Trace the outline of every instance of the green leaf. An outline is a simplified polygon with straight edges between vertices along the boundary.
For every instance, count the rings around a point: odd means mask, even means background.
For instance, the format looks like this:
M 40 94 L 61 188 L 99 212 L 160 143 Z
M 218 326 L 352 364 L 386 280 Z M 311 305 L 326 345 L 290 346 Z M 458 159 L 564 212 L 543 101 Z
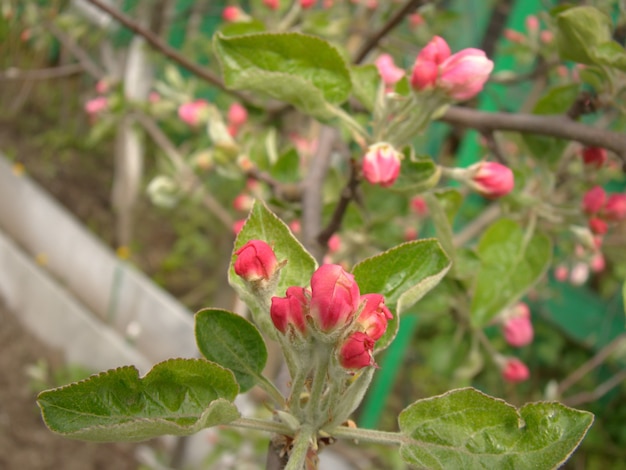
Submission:
M 74 384 L 40 393 L 37 399 L 46 425 L 53 431 L 70 438 L 93 441 L 139 441 L 166 434 L 181 435 L 193 434 L 204 428 L 233 421 L 239 417 L 239 412 L 232 403 L 239 390 L 232 372 L 216 364 L 200 359 L 172 359 L 155 365 L 145 377 L 140 378 L 136 367 L 127 366 L 105 372 Z
M 626 281 L 624 281 L 624 283 L 622 287 L 622 302 L 624 307 L 624 311 L 626 315 Z
M 626 73 L 626 52 L 620 44 L 614 41 L 610 41 L 599 45 L 592 49 L 591 54 L 596 64 L 603 65 L 616 68 Z
M 298 153 L 295 149 L 291 148 L 286 152 L 280 155 L 275 164 L 271 167 L 270 172 L 271 176 L 277 180 L 286 183 L 299 181 L 300 169 L 300 157 Z
M 259 381 L 267 359 L 267 350 L 263 339 L 256 327 L 244 318 L 234 313 L 218 309 L 204 309 L 195 314 L 195 335 L 198 348 L 204 357 L 232 371 L 239 385 L 241 394 L 251 388 Z
M 593 414 L 569 408 L 559 403 L 530 403 L 518 410 L 502 400 L 491 397 L 471 388 L 466 388 L 452 391 L 442 395 L 418 401 L 401 412 L 399 419 L 401 433 L 413 440 L 403 444 L 400 451 L 405 463 L 434 470 L 455 469 L 506 469 L 527 470 L 557 468 L 567 460 L 582 440 L 593 421 Z
M 599 10 L 590 6 L 580 6 L 566 9 L 557 14 L 556 19 L 557 31 L 556 42 L 561 58 L 590 65 L 594 63 L 593 50 L 598 46 L 611 40 L 611 21 L 609 17 Z
M 428 239 L 409 242 L 399 245 L 378 255 L 366 259 L 354 266 L 353 273 L 362 293 L 378 293 L 384 296 L 386 303 L 394 313 L 394 318 L 389 323 L 386 334 L 377 342 L 377 350 L 383 349 L 393 340 L 398 329 L 398 316 L 412 306 L 429 291 L 438 284 L 450 267 L 450 262 L 437 240 Z
M 258 33 L 266 31 L 266 27 L 264 23 L 255 19 L 248 21 L 241 21 L 229 23 L 223 23 L 219 30 L 220 33 L 225 36 L 238 36 L 246 34 L 254 33 Z
M 426 194 L 424 197 L 427 203 L 429 212 L 435 228 L 438 240 L 439 240 L 445 252 L 451 260 L 453 265 L 453 271 L 455 268 L 456 252 L 453 241 L 453 234 L 451 222 L 446 213 L 443 205 L 439 198 L 432 194 Z
M 337 50 L 327 42 L 317 37 L 296 33 L 262 33 L 227 37 L 217 33 L 214 38 L 214 50 L 221 64 L 225 85 L 231 89 L 256 91 L 291 104 L 303 111 L 321 119 L 329 119 L 333 114 L 327 110 L 329 104 L 339 104 L 347 100 L 351 91 L 351 77 L 345 62 Z
M 489 227 L 481 238 L 476 252 L 481 260 L 481 266 L 477 274 L 476 285 L 471 306 L 471 320 L 473 325 L 480 328 L 484 326 L 502 310 L 519 299 L 542 275 L 550 264 L 552 249 L 550 240 L 546 235 L 535 233 L 525 241 L 526 234 L 516 222 L 508 219 L 501 219 Z
M 379 86 L 381 81 L 379 72 L 375 65 L 368 64 L 366 65 L 358 65 L 352 66 L 350 70 L 351 74 L 353 91 L 355 96 L 363 105 L 368 111 L 372 112 L 374 108 Z
M 228 275 L 229 283 L 246 302 L 252 312 L 255 322 L 264 333 L 274 337 L 275 331 L 269 317 L 268 306 L 262 305 L 246 283 L 234 271 L 235 252 L 250 240 L 257 239 L 265 241 L 273 248 L 279 262 L 287 261 L 280 271 L 280 277 L 276 291 L 274 292 L 274 296 L 284 296 L 287 288 L 291 286 L 307 286 L 313 273 L 317 267 L 316 261 L 293 235 L 285 223 L 283 222 L 260 201 L 255 201 L 248 218 L 236 239 Z
M 423 192 L 436 186 L 439 181 L 441 174 L 439 167 L 429 158 L 414 160 L 409 157 L 405 157 L 402 161 L 399 175 L 395 183 L 389 189 L 395 192 L 413 195 Z

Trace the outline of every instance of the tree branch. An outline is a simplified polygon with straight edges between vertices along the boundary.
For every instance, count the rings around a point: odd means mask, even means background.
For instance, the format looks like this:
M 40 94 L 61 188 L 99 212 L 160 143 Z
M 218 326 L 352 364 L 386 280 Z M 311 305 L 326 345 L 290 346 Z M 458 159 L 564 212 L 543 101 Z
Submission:
M 61 44 L 77 59 L 85 71 L 95 79 L 102 79 L 107 73 L 91 58 L 89 54 L 76 43 L 73 38 L 68 35 L 53 22 L 48 22 L 44 25 L 50 32 L 54 36 L 58 39 Z
M 354 63 L 358 64 L 362 62 L 371 50 L 375 48 L 382 38 L 397 26 L 405 16 L 427 2 L 429 0 L 408 0 L 406 4 L 401 8 L 373 35 L 364 43 L 354 58 Z
M 626 172 L 626 134 L 619 133 L 582 124 L 560 115 L 548 115 L 520 114 L 497 112 L 483 112 L 467 108 L 451 106 L 439 120 L 455 125 L 473 128 L 483 132 L 490 131 L 511 131 L 536 134 L 576 141 L 588 146 L 602 147 L 612 151 L 622 160 Z
M 62 66 L 38 69 L 24 70 L 12 67 L 0 73 L 0 81 L 10 81 L 21 80 L 25 81 L 34 80 L 45 80 L 65 77 L 81 73 L 85 70 L 81 64 L 68 64 Z
M 188 59 L 176 50 L 165 43 L 155 34 L 112 7 L 106 4 L 101 0 L 85 0 L 95 7 L 108 14 L 122 25 L 138 35 L 144 38 L 151 47 L 158 51 L 166 57 L 183 67 L 196 76 L 224 91 L 236 97 L 243 102 L 250 103 L 248 97 L 241 93 L 236 91 L 227 89 L 221 79 L 211 71 Z

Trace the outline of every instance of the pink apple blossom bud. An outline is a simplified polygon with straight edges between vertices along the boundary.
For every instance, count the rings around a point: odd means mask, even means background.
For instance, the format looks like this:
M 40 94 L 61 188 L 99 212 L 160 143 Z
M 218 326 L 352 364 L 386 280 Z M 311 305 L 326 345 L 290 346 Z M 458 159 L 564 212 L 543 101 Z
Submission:
M 607 153 L 605 149 L 600 147 L 585 147 L 582 152 L 583 162 L 587 165 L 593 166 L 599 168 L 603 166 L 607 159 Z
M 626 194 L 620 193 L 609 195 L 604 208 L 604 212 L 607 219 L 616 221 L 625 220 L 626 218 Z
M 419 196 L 414 196 L 410 201 L 410 206 L 413 212 L 422 218 L 428 214 L 428 207 L 424 198 Z
M 507 358 L 501 372 L 503 377 L 506 381 L 515 383 L 524 381 L 528 379 L 530 375 L 529 371 L 527 367 L 523 362 L 516 358 Z
M 329 253 L 335 253 L 340 250 L 341 244 L 341 238 L 338 234 L 334 233 L 329 239 L 327 243 Z
M 516 316 L 505 320 L 502 326 L 504 337 L 508 344 L 515 347 L 521 347 L 529 344 L 532 342 L 534 334 L 532 324 L 530 318 L 525 316 Z
M 411 80 L 411 86 L 417 91 L 433 88 L 436 84 L 439 73 L 439 68 L 436 63 L 427 61 L 421 61 L 418 59 L 415 63 L 412 71 Z
M 322 5 L 324 9 L 329 9 L 333 7 L 334 5 L 334 0 L 324 0 Z
M 234 269 L 236 274 L 249 282 L 254 282 L 262 280 L 269 280 L 276 272 L 279 266 L 275 253 L 269 245 L 263 241 L 259 240 L 251 240 L 235 252 L 236 258 L 234 265 Z
M 235 22 L 242 18 L 242 12 L 240 8 L 236 6 L 228 6 L 223 9 L 222 15 L 222 19 L 227 22 Z
M 311 304 L 310 313 L 314 322 L 321 331 L 328 333 L 342 327 L 351 321 L 359 306 L 360 298 L 359 288 L 352 274 L 346 272 L 340 265 L 332 264 L 325 264 L 318 268 L 314 273 L 311 279 Z
M 156 103 L 160 101 L 161 97 L 159 93 L 155 91 L 153 91 L 149 93 L 148 97 L 148 101 L 151 103 Z
M 363 160 L 363 164 L 362 168 L 364 177 L 370 184 L 378 184 L 383 187 L 388 187 L 394 184 L 399 174 L 401 164 L 402 154 L 397 151 L 389 144 L 381 142 L 370 146 Z
M 416 240 L 418 236 L 418 232 L 415 228 L 411 227 L 407 227 L 404 232 L 404 239 L 405 241 L 409 241 Z
M 362 329 L 364 333 L 368 335 L 374 341 L 378 340 L 386 331 L 388 321 L 394 317 L 389 310 L 384 304 L 384 297 L 379 294 L 366 294 L 361 297 L 361 303 L 364 303 L 364 307 L 356 321 Z
M 441 73 L 437 83 L 437 86 L 445 90 L 450 97 L 456 100 L 466 100 L 472 98 L 482 90 L 494 66 L 493 62 L 486 57 L 485 52 L 479 49 L 470 48 L 462 50 L 451 56 L 442 63 L 440 67 Z
M 347 338 L 341 347 L 339 354 L 339 361 L 342 367 L 349 369 L 359 369 L 370 366 L 376 366 L 372 354 L 374 347 L 374 341 L 364 333 L 360 332 L 355 332 Z
M 420 26 L 425 23 L 423 16 L 418 13 L 413 13 L 415 14 L 410 14 L 408 17 L 410 27 L 412 28 L 416 28 Z
M 525 36 L 521 33 L 517 31 L 510 29 L 505 29 L 503 33 L 504 37 L 508 40 L 514 43 L 523 43 L 525 40 Z
M 305 333 L 306 329 L 305 317 L 308 313 L 310 294 L 307 290 L 301 287 L 292 286 L 287 289 L 285 297 L 272 297 L 271 301 L 270 314 L 274 326 L 283 334 L 287 334 L 290 325 L 301 333 Z
M 278 0 L 263 0 L 263 4 L 272 10 L 276 10 L 278 9 L 280 5 L 280 1 Z
M 396 66 L 393 59 L 391 55 L 387 54 L 382 54 L 376 59 L 375 64 L 384 83 L 387 87 L 391 87 L 397 82 L 404 76 L 405 72 L 404 70 Z
M 591 231 L 595 234 L 600 235 L 604 235 L 608 230 L 608 224 L 603 220 L 597 217 L 593 217 L 588 220 L 588 225 Z
M 554 272 L 554 276 L 556 280 L 560 282 L 564 282 L 568 279 L 569 275 L 569 271 L 567 267 L 564 265 L 559 265 L 555 268 Z
M 233 103 L 230 107 L 228 111 L 227 119 L 228 123 L 234 126 L 239 127 L 246 123 L 248 118 L 248 114 L 245 107 L 238 103 Z
M 370 9 L 371 10 L 376 10 L 374 9 L 378 8 L 378 0 L 367 0 L 366 3 L 366 8 Z
M 540 39 L 542 43 L 547 44 L 551 43 L 554 39 L 554 35 L 552 31 L 548 30 L 544 30 L 540 32 Z
M 235 235 L 238 235 L 239 233 L 242 229 L 246 222 L 246 219 L 240 219 L 236 221 L 235 221 L 232 226 L 232 230 Z
M 599 212 L 605 205 L 607 196 L 605 190 L 600 186 L 595 186 L 584 194 L 582 202 L 582 208 L 585 213 L 590 214 L 594 214 Z
M 289 223 L 289 226 L 291 230 L 294 234 L 300 234 L 302 230 L 301 224 L 300 220 L 298 220 L 296 219 Z
M 109 105 L 108 100 L 106 97 L 101 96 L 87 101 L 84 106 L 85 111 L 91 116 L 94 116 L 98 114 L 107 109 Z
M 181 120 L 191 126 L 195 126 L 199 124 L 208 107 L 208 103 L 202 99 L 197 100 L 189 103 L 185 103 L 178 107 L 178 115 Z
M 514 176 L 512 171 L 506 166 L 496 162 L 481 162 L 468 168 L 474 171 L 471 182 L 474 189 L 487 198 L 492 199 L 504 196 L 513 190 L 514 186 Z
M 444 39 L 439 36 L 434 36 L 431 40 L 419 53 L 416 59 L 423 62 L 432 62 L 440 66 L 444 61 L 450 57 L 451 53 L 450 47 Z
M 593 272 L 598 273 L 603 271 L 606 267 L 606 262 L 604 257 L 602 253 L 598 253 L 594 255 L 590 261 L 590 267 Z
M 109 84 L 107 80 L 103 79 L 101 79 L 96 83 L 95 88 L 97 93 L 102 94 L 106 94 L 109 89 Z
M 573 266 L 571 270 L 569 279 L 570 283 L 576 286 L 582 285 L 586 282 L 589 277 L 589 268 L 587 264 L 583 262 L 578 262 Z
M 536 16 L 532 15 L 528 15 L 525 21 L 526 27 L 529 32 L 535 32 L 539 30 L 539 20 Z
M 300 0 L 300 5 L 302 9 L 307 9 L 311 8 L 315 5 L 317 0 Z
M 249 194 L 240 193 L 233 201 L 233 208 L 238 211 L 243 211 L 248 212 L 252 207 L 253 203 L 253 199 Z
M 529 306 L 524 302 L 520 301 L 521 302 L 518 302 L 510 309 L 511 317 L 521 317 L 530 318 L 531 314 Z

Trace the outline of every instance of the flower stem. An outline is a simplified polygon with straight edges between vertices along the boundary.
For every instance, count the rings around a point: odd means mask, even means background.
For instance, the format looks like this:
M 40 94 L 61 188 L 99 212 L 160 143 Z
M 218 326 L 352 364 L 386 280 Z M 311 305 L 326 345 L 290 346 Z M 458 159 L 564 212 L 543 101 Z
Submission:
M 275 385 L 274 383 L 273 383 L 263 375 L 257 375 L 257 384 L 273 399 L 276 404 L 282 408 L 286 407 L 285 406 L 285 398 Z
M 368 442 L 384 444 L 385 445 L 400 445 L 400 444 L 412 442 L 411 438 L 400 433 L 357 428 L 344 427 L 343 425 L 328 431 L 333 437 L 340 439 L 349 439 Z
M 327 380 L 330 357 L 330 348 L 326 345 L 322 345 L 316 352 L 316 362 L 310 396 L 307 405 L 307 421 L 310 423 L 324 422 L 319 415 L 322 410 L 322 397 Z
M 293 447 L 290 453 L 289 460 L 284 470 L 302 470 L 309 448 L 312 443 L 312 439 L 315 433 L 313 427 L 306 425 L 304 425 L 294 439 Z
M 228 426 L 265 431 L 276 434 L 284 435 L 288 436 L 294 434 L 290 427 L 285 424 L 275 421 L 253 418 L 240 418 L 238 419 L 226 424 Z

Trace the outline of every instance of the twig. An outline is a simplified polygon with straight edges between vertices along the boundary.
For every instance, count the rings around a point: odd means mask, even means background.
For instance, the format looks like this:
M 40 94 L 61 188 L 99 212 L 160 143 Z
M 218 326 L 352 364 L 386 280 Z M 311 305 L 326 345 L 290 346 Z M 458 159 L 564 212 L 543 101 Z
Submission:
M 46 23 L 46 27 L 52 35 L 56 37 L 66 49 L 70 52 L 72 56 L 76 58 L 84 70 L 95 79 L 100 79 L 106 76 L 106 72 L 93 60 L 87 52 L 76 43 L 72 37 L 67 34 L 55 24 L 51 22 Z
M 318 243 L 317 236 L 320 232 L 322 228 L 322 191 L 323 185 L 330 163 L 330 159 L 331 153 L 337 133 L 336 129 L 328 126 L 322 126 L 319 134 L 317 150 L 310 163 L 308 174 L 303 187 L 302 204 L 302 226 L 305 246 L 315 257 L 320 262 L 324 254 L 322 249 L 324 245 Z
M 483 112 L 465 108 L 453 106 L 448 109 L 440 120 L 450 124 L 464 126 L 482 131 L 495 130 L 537 134 L 577 141 L 588 146 L 602 147 L 612 151 L 620 157 L 626 167 L 626 135 L 590 126 L 573 121 L 566 116 L 556 115 L 551 116 L 528 114 L 518 114 L 498 112 L 492 113 Z
M 557 390 L 559 396 L 560 396 L 573 385 L 589 374 L 594 369 L 600 365 L 616 350 L 623 345 L 626 340 L 626 334 L 622 334 L 616 338 L 603 348 L 595 355 L 573 372 L 560 383 Z
M 15 68 L 10 68 L 0 74 L 0 81 L 7 81 L 22 80 L 26 81 L 45 80 L 65 77 L 77 74 L 83 72 L 84 68 L 79 64 L 69 64 L 50 68 L 23 70 Z
M 610 379 L 604 382 L 590 392 L 583 392 L 564 399 L 562 400 L 565 405 L 572 406 L 579 406 L 582 404 L 592 402 L 597 400 L 607 393 L 626 379 L 626 369 L 622 369 Z
M 464 227 L 465 228 L 453 237 L 453 245 L 458 248 L 465 245 L 476 236 L 488 225 L 494 221 L 500 216 L 501 212 L 499 204 L 493 203 L 483 211 L 481 213 L 478 217 Z
M 356 160 L 350 159 L 350 165 L 351 169 L 350 174 L 350 179 L 341 193 L 341 197 L 327 226 L 319 234 L 317 238 L 319 245 L 323 247 L 327 246 L 329 240 L 334 233 L 341 227 L 342 221 L 349 204 L 355 196 L 360 182 L 358 175 L 358 169 Z
M 112 7 L 100 0 L 85 0 L 89 3 L 108 14 L 124 26 L 136 34 L 144 38 L 149 45 L 165 56 L 186 69 L 198 77 L 226 92 L 236 97 L 243 102 L 252 104 L 247 96 L 237 91 L 227 89 L 221 79 L 211 71 L 188 59 L 176 50 L 165 43 L 155 34 Z
M 508 160 L 504 155 L 495 137 L 493 130 L 487 130 L 482 132 L 483 136 L 484 136 L 487 147 L 495 158 L 499 162 L 505 165 L 508 165 Z
M 253 168 L 246 171 L 246 175 L 247 177 L 267 184 L 276 196 L 283 199 L 288 202 L 297 202 L 302 200 L 302 190 L 301 185 L 294 183 L 283 183 L 273 178 L 269 173 L 261 171 L 257 168 Z
M 423 4 L 427 3 L 428 0 L 408 0 L 406 4 L 395 13 L 381 28 L 364 43 L 354 58 L 354 63 L 358 64 L 362 62 L 371 50 L 375 48 L 381 39 L 397 26 L 407 14 L 413 11 Z

